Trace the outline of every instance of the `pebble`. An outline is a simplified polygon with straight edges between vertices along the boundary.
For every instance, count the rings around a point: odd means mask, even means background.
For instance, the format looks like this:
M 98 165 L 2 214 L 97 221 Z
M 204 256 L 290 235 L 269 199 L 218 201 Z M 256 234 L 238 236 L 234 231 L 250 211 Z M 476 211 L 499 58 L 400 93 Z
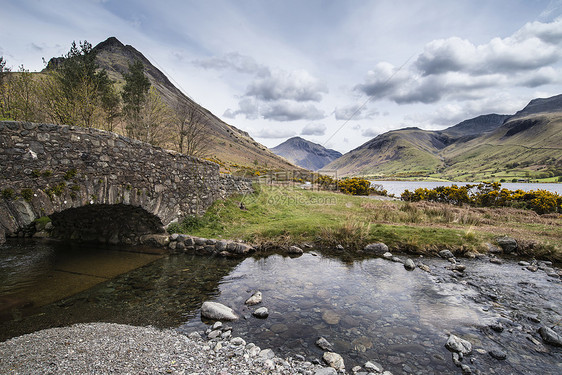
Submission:
M 0 343 L 0 374 L 14 373 L 16 366 L 18 374 L 142 374 L 223 374 L 233 375 L 262 374 L 281 375 L 298 374 L 337 375 L 335 370 L 303 361 L 275 358 L 274 352 L 270 349 L 261 350 L 252 343 L 246 345 L 244 340 L 239 337 L 216 343 L 212 352 L 208 341 L 194 340 L 174 330 L 162 330 L 152 327 L 139 327 L 109 323 L 91 323 L 44 330 L 14 338 Z

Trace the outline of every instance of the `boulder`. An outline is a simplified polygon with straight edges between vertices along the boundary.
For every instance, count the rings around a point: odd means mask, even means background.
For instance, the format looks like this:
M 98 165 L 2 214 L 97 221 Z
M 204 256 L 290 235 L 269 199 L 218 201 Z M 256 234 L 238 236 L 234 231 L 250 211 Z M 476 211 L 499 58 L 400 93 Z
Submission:
M 201 310 L 201 316 L 208 319 L 215 320 L 224 320 L 229 321 L 238 320 L 239 318 L 232 309 L 222 304 L 215 302 L 207 301 L 203 303 Z
M 460 353 L 464 355 L 469 354 L 472 352 L 472 344 L 469 342 L 456 336 L 451 334 L 448 339 L 445 345 L 447 349 L 448 349 L 453 352 Z
M 516 251 L 518 247 L 517 241 L 513 238 L 505 236 L 506 237 L 501 237 L 496 239 L 496 241 L 505 254 L 509 254 Z
M 381 256 L 388 252 L 389 250 L 387 245 L 383 243 L 371 243 L 373 244 L 369 244 L 364 247 L 364 251 L 370 253 Z
M 255 305 L 261 303 L 262 299 L 262 293 L 259 291 L 257 291 L 249 298 L 245 301 L 245 304 L 250 306 Z
M 325 352 L 323 356 L 323 360 L 331 367 L 338 371 L 346 369 L 345 368 L 345 366 L 343 358 L 339 354 L 332 352 Z

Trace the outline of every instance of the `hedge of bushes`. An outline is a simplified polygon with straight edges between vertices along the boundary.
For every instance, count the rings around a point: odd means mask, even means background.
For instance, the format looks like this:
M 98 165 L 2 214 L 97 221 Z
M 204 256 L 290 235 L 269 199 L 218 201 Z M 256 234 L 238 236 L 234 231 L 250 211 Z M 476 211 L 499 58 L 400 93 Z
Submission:
M 509 206 L 519 208 L 531 209 L 540 214 L 551 213 L 562 213 L 562 196 L 555 193 L 544 190 L 534 190 L 526 192 L 520 189 L 513 191 L 501 187 L 501 183 L 488 183 L 484 182 L 476 185 L 457 186 L 457 185 L 437 187 L 433 189 L 419 188 L 412 192 L 406 190 L 401 196 L 402 200 L 414 202 L 423 200 L 447 203 L 457 205 L 468 204 L 483 207 L 496 207 Z

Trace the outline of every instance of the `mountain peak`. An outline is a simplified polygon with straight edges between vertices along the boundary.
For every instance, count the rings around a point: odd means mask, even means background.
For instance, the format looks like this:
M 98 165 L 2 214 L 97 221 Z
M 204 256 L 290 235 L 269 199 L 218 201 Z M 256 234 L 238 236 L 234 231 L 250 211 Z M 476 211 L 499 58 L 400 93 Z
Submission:
M 327 164 L 341 156 L 339 152 L 334 150 L 328 149 L 319 144 L 314 143 L 298 136 L 296 136 L 286 140 L 286 141 L 270 150 L 276 154 L 285 158 L 298 166 L 311 170 L 318 170 Z
M 115 48 L 124 48 L 125 46 L 124 44 L 120 42 L 117 38 L 112 36 L 97 45 L 96 45 L 95 49 L 97 50 L 101 50 Z

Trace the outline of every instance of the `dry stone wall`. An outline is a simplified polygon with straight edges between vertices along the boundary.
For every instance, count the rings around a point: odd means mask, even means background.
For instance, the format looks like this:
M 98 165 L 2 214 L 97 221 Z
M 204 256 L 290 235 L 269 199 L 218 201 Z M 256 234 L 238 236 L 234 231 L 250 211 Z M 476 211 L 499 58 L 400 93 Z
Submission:
M 237 193 L 252 193 L 251 181 L 227 175 L 220 175 L 218 164 L 163 149 L 113 133 L 95 129 L 61 125 L 15 122 L 0 122 L 0 243 L 7 236 L 21 236 L 33 234 L 33 220 L 48 215 L 52 220 L 53 232 L 58 237 L 80 240 L 91 240 L 113 243 L 136 243 L 142 235 L 163 232 L 163 227 L 188 215 L 201 214 L 216 200 Z

